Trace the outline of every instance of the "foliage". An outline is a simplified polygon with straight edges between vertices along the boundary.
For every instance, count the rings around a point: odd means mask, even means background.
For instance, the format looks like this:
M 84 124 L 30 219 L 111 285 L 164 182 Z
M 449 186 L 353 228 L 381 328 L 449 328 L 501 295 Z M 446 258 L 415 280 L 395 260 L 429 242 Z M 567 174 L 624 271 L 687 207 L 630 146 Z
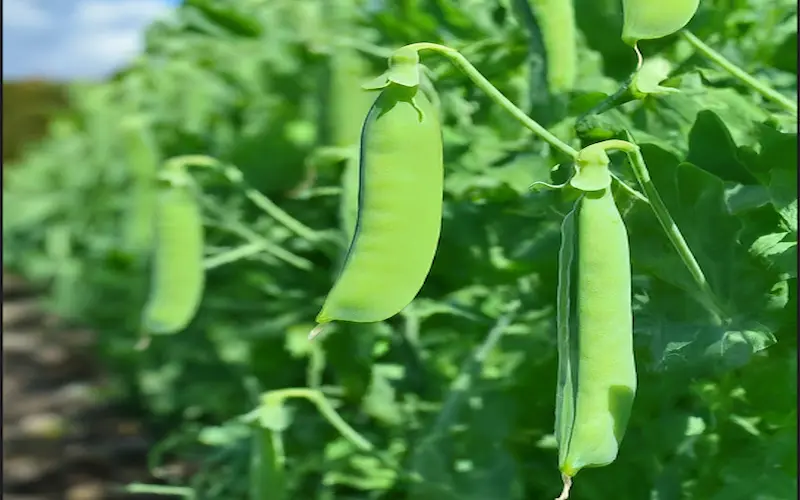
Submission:
M 146 53 L 108 83 L 72 87 L 74 115 L 54 121 L 46 139 L 23 158 L 4 186 L 4 265 L 51 286 L 52 309 L 103 333 L 97 351 L 116 377 L 118 396 L 141 406 L 165 439 L 153 452 L 154 465 L 176 460 L 196 462 L 200 470 L 187 481 L 200 499 L 244 499 L 252 485 L 246 480 L 252 450 L 285 462 L 285 475 L 268 484 L 286 484 L 287 498 L 352 499 L 438 498 L 493 500 L 554 497 L 559 489 L 553 431 L 556 378 L 555 311 L 559 224 L 570 202 L 554 192 L 530 192 L 533 181 L 562 182 L 570 165 L 532 137 L 446 60 L 425 54 L 442 107 L 446 166 L 443 232 L 433 269 L 419 297 L 401 315 L 379 324 L 341 325 L 312 344 L 305 339 L 340 263 L 344 230 L 337 218 L 343 162 L 311 162 L 326 141 L 320 122 L 327 116 L 326 61 L 344 33 L 329 28 L 318 0 L 218 0 L 212 13 L 208 2 L 187 1 L 171 19 L 149 27 Z M 784 499 L 796 496 L 797 136 L 795 120 L 703 60 L 678 36 L 640 44 L 646 58 L 659 55 L 673 67 L 664 85 L 681 91 L 652 94 L 599 115 L 589 128 L 575 119 L 617 90 L 636 64 L 632 52 L 619 38 L 622 17 L 617 0 L 575 0 L 580 31 L 578 76 L 568 109 L 550 109 L 549 129 L 563 140 L 582 146 L 629 131 L 642 148 L 652 179 L 731 318 L 715 324 L 697 296 L 696 287 L 648 207 L 619 191 L 631 240 L 639 388 L 629 429 L 615 464 L 581 472 L 572 491 L 575 499 Z M 122 235 L 135 167 L 121 137 L 123 116 L 137 116 L 148 122 L 160 157 L 205 154 L 240 169 L 246 182 L 321 237 L 304 239 L 258 207 L 239 185 L 213 170 L 194 170 L 203 192 L 209 258 L 244 245 L 262 244 L 261 252 L 208 271 L 206 292 L 198 317 L 185 332 L 153 339 L 147 350 L 137 350 L 140 311 L 148 294 L 147 252 L 125 247 Z M 511 100 L 527 110 L 539 91 L 541 54 L 531 53 L 526 25 L 516 18 L 510 1 L 411 0 L 365 4 L 347 37 L 387 49 L 422 40 L 456 47 Z M 796 93 L 796 3 L 787 1 L 708 0 L 688 27 L 726 56 L 788 96 Z M 376 447 L 365 450 L 331 426 L 314 405 L 288 398 L 258 400 L 260 392 L 304 387 L 321 390 L 345 420 Z M 385 69 L 385 58 L 367 56 L 375 77 Z M 614 172 L 632 180 L 628 164 L 615 156 Z

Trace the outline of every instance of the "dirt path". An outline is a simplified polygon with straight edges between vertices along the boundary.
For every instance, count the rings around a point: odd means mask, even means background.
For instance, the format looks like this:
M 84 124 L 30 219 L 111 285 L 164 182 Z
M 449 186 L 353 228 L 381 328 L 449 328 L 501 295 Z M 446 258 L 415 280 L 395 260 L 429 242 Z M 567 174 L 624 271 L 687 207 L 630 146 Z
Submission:
M 89 332 L 65 327 L 39 310 L 34 293 L 20 280 L 4 273 L 3 280 L 3 497 L 8 500 L 143 500 L 156 497 L 120 494 L 119 486 L 134 481 L 148 481 L 145 459 L 149 444 L 136 420 L 124 417 L 107 403 L 102 401 L 103 379 L 91 357 L 92 336 Z

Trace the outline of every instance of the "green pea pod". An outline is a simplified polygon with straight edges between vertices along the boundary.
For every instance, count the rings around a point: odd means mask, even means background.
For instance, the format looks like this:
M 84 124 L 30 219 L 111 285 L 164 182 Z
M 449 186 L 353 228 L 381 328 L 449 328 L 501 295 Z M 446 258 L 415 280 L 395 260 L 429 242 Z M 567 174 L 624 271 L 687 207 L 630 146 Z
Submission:
M 153 224 L 156 193 L 156 177 L 160 160 L 158 149 L 145 121 L 140 117 L 133 117 L 124 120 L 121 124 L 121 135 L 132 182 L 132 195 L 126 215 L 124 241 L 126 248 L 134 252 L 149 251 L 152 245 L 154 228 Z
M 201 212 L 186 171 L 176 175 L 171 184 L 159 189 L 155 223 L 156 243 L 152 273 L 151 292 L 143 314 L 143 327 L 148 334 L 172 334 L 184 329 L 194 317 L 199 306 L 203 293 L 205 277 L 204 270 L 204 231 Z
M 344 148 L 356 145 L 359 139 L 363 122 L 363 117 L 369 110 L 376 97 L 375 93 L 359 88 L 371 70 L 361 55 L 352 50 L 342 48 L 335 51 L 330 57 L 330 96 L 328 104 L 330 114 L 328 118 L 328 135 L 332 146 Z
M 546 72 L 549 91 L 554 94 L 559 94 L 571 91 L 574 87 L 577 75 L 577 32 L 573 4 L 573 0 L 528 0 L 540 31 L 546 55 Z
M 326 68 L 326 80 L 323 86 L 323 107 L 325 132 L 324 139 L 326 145 L 342 148 L 348 148 L 358 143 L 364 116 L 369 110 L 375 99 L 375 93 L 366 91 L 360 88 L 371 72 L 370 66 L 358 50 L 348 46 L 334 47 L 328 56 Z M 344 33 L 348 34 L 357 29 L 358 2 L 351 0 L 325 0 L 322 4 L 324 16 L 332 39 Z
M 345 138 L 350 136 L 339 136 L 340 141 L 336 146 L 353 148 L 353 155 L 346 159 L 341 179 L 342 193 L 342 199 L 340 205 L 340 222 L 349 240 L 352 240 L 355 230 L 358 215 L 359 183 L 359 177 L 358 138 L 360 134 L 362 120 L 359 120 L 359 129 L 353 141 L 345 143 Z M 345 127 L 349 126 L 353 115 L 353 110 L 363 110 L 362 116 L 368 112 L 371 104 L 375 99 L 375 93 L 366 91 L 356 86 L 348 89 L 351 93 L 355 91 L 361 93 L 357 96 L 349 95 L 352 105 L 347 109 L 351 110 L 349 114 L 339 115 Z M 423 78 L 420 82 L 419 88 L 431 101 L 438 120 L 440 113 L 438 103 L 432 99 L 438 97 L 429 79 Z M 364 108 L 364 96 L 370 100 L 368 105 Z M 362 77 L 359 83 L 364 81 Z
M 635 46 L 639 40 L 657 39 L 673 34 L 687 25 L 696 12 L 699 6 L 699 0 L 623 0 L 623 20 L 622 41 L 631 46 Z
M 340 205 L 340 222 L 348 237 L 352 239 L 355 229 L 358 200 L 358 171 L 357 148 L 364 116 L 369 110 L 375 99 L 375 92 L 365 90 L 360 87 L 369 71 L 366 61 L 355 51 L 342 48 L 331 54 L 329 71 L 330 79 L 329 116 L 327 122 L 329 127 L 328 136 L 332 146 L 340 148 L 352 149 L 352 156 L 346 159 L 342 177 L 342 199 Z
M 555 432 L 559 449 L 559 467 L 567 483 L 581 468 L 606 466 L 615 460 L 627 425 L 637 385 L 632 340 L 631 281 L 629 246 L 626 229 L 611 192 L 611 187 L 600 190 L 585 192 L 565 219 L 562 228 L 562 245 L 559 257 L 559 290 L 557 311 L 559 364 Z
M 352 241 L 355 232 L 358 216 L 359 192 L 359 164 L 357 156 L 355 156 L 346 160 L 341 179 L 342 189 L 342 196 L 339 213 L 341 225 L 345 232 L 348 238 Z
M 365 121 L 361 135 L 359 173 L 359 199 L 356 229 L 341 271 L 316 320 L 320 324 L 338 320 L 357 322 L 374 322 L 384 320 L 398 313 L 411 302 L 419 291 L 431 267 L 440 234 L 443 190 L 443 150 L 441 128 L 437 113 L 432 104 L 418 86 L 406 86 L 387 82 L 376 99 Z

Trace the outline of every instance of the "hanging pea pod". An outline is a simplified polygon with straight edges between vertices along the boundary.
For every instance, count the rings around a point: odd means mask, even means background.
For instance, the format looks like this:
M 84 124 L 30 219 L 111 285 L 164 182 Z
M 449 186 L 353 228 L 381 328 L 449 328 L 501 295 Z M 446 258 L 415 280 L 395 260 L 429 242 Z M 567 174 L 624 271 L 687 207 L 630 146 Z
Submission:
M 358 144 L 364 117 L 375 100 L 375 94 L 361 89 L 371 70 L 366 60 L 355 48 L 335 43 L 336 37 L 354 30 L 358 4 L 353 0 L 325 0 L 323 14 L 331 31 L 328 43 L 332 47 L 328 56 L 324 86 L 323 111 L 325 115 L 323 123 L 324 130 L 323 139 L 326 145 L 342 148 L 349 148 Z
M 567 499 L 572 479 L 582 468 L 606 466 L 615 460 L 626 429 L 637 386 L 632 337 L 631 280 L 629 245 L 625 225 L 613 199 L 610 174 L 603 157 L 606 152 L 593 151 L 585 158 L 577 180 L 570 184 L 593 189 L 584 191 L 564 221 L 562 228 L 562 244 L 559 256 L 559 287 L 557 312 L 559 361 L 555 432 L 559 450 L 559 466 L 564 482 L 564 491 L 558 500 Z
M 363 118 L 375 100 L 376 94 L 360 88 L 370 73 L 370 68 L 362 56 L 352 49 L 344 48 L 338 48 L 330 55 L 330 87 L 331 97 L 329 103 L 331 113 L 328 120 L 330 144 L 336 147 L 346 148 L 357 146 L 363 123 Z
M 636 46 L 637 42 L 641 40 L 657 39 L 673 34 L 686 26 L 695 14 L 699 6 L 699 0 L 623 0 L 623 20 L 622 41 L 631 46 Z
M 143 328 L 147 334 L 172 334 L 184 329 L 196 314 L 203 294 L 205 280 L 204 265 L 204 230 L 200 208 L 193 189 L 194 185 L 186 169 L 176 167 L 161 173 L 161 179 L 166 183 L 159 188 L 155 219 L 155 246 L 150 296 L 143 312 Z
M 340 222 L 349 240 L 353 240 L 358 210 L 359 169 L 358 164 L 358 144 L 364 117 L 368 112 L 376 97 L 375 93 L 360 88 L 370 73 L 369 64 L 358 51 L 350 47 L 335 47 L 328 58 L 328 93 L 324 110 L 328 115 L 324 121 L 328 128 L 325 134 L 326 142 L 331 146 L 347 151 L 341 180 L 342 196 L 340 207 Z M 326 0 L 324 4 L 325 8 L 325 17 L 338 33 L 349 33 L 353 30 L 357 3 L 353 0 Z
M 358 157 L 356 156 L 346 159 L 341 179 L 342 193 L 341 201 L 339 209 L 339 214 L 341 226 L 349 240 L 352 240 L 355 232 L 358 216 L 359 183 L 360 173 Z
M 374 92 L 368 92 L 360 87 L 369 71 L 366 61 L 355 51 L 347 49 L 338 49 L 331 56 L 331 104 L 330 129 L 333 147 L 344 148 L 350 151 L 345 161 L 341 182 L 342 188 L 342 200 L 340 204 L 340 222 L 349 240 L 353 238 L 358 210 L 359 169 L 358 162 L 358 143 L 364 116 L 369 110 L 375 98 Z
M 339 209 L 340 226 L 351 241 L 355 228 L 358 206 L 358 143 L 364 118 L 374 101 L 377 94 L 360 88 L 371 71 L 366 60 L 356 48 L 342 42 L 339 38 L 342 34 L 352 34 L 357 28 L 356 22 L 361 1 L 357 0 L 322 0 L 321 17 L 325 19 L 326 29 L 314 35 L 320 45 L 327 45 L 328 57 L 323 69 L 323 78 L 320 86 L 321 96 L 320 136 L 322 146 L 313 157 L 311 170 L 318 168 L 320 162 L 342 165 L 341 194 Z
M 521 23 L 529 33 L 530 70 L 529 79 L 529 95 L 531 112 L 537 116 L 537 120 L 544 122 L 558 121 L 564 113 L 566 102 L 563 96 L 573 90 L 577 76 L 577 30 L 572 0 L 513 0 L 513 7 Z
M 548 87 L 551 93 L 560 94 L 571 91 L 574 87 L 577 75 L 577 31 L 573 6 L 573 0 L 527 0 L 533 12 L 542 37 L 546 55 L 546 70 Z
M 360 145 L 358 214 L 355 232 L 341 272 L 317 317 L 317 323 L 323 324 L 333 321 L 371 322 L 382 321 L 398 313 L 413 300 L 420 289 L 431 267 L 440 234 L 443 190 L 443 146 L 438 113 L 424 93 L 419 90 L 419 58 L 415 50 L 400 50 L 391 57 L 389 71 L 364 87 L 381 91 L 369 112 L 363 126 Z
M 125 248 L 135 253 L 149 251 L 153 243 L 154 216 L 157 194 L 156 177 L 160 160 L 159 152 L 145 120 L 140 116 L 134 116 L 123 120 L 120 127 L 123 145 L 132 183 L 132 195 L 126 215 L 124 228 L 125 232 L 123 236 Z

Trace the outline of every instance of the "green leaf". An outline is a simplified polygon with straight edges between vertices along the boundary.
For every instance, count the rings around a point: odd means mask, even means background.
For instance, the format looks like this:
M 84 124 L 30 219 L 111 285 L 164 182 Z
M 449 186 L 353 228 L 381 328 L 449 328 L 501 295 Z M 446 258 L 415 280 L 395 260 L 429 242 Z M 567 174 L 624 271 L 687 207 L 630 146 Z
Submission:
M 469 406 L 462 410 L 463 420 L 452 423 L 442 434 L 430 434 L 417 444 L 413 453 L 411 465 L 413 471 L 421 477 L 421 482 L 412 484 L 408 499 L 431 500 L 439 499 L 454 500 L 510 500 L 517 497 L 517 468 L 511 455 L 505 448 L 503 441 L 509 431 L 511 414 L 508 400 L 504 395 L 487 393 L 480 395 L 476 394 L 471 397 Z
M 781 169 L 776 167 L 772 172 L 769 189 L 773 205 L 778 212 L 785 223 L 788 229 L 796 234 L 798 221 L 798 200 L 797 185 L 798 179 L 797 168 L 789 169 L 785 168 Z
M 393 384 L 404 377 L 404 367 L 399 365 L 392 365 L 376 363 L 372 368 L 372 377 L 370 385 L 362 404 L 365 413 L 387 425 L 396 426 L 401 424 L 405 420 L 403 410 L 398 399 L 397 392 Z
M 709 111 L 700 111 L 691 130 L 689 138 L 689 150 L 686 161 L 706 170 L 723 180 L 745 184 L 754 184 L 756 180 L 746 167 L 739 159 L 736 145 L 725 124 L 716 113 Z
M 707 356 L 724 359 L 726 363 L 739 364 L 743 355 L 740 351 L 746 348 L 751 355 L 774 343 L 774 333 L 765 326 L 757 324 L 750 326 L 767 302 L 773 282 L 755 264 L 747 250 L 737 243 L 741 224 L 727 209 L 725 202 L 725 188 L 721 180 L 689 163 L 681 163 L 666 151 L 645 143 L 642 151 L 654 182 L 671 214 L 710 283 L 712 291 L 720 298 L 729 316 L 725 324 L 715 326 L 706 312 L 698 306 L 701 300 L 698 287 L 664 234 L 649 207 L 638 205 L 629 213 L 627 220 L 635 269 L 647 272 L 700 301 L 692 306 L 685 304 L 686 298 L 667 287 L 651 287 L 647 292 L 649 301 L 643 312 L 652 328 L 653 349 L 657 359 L 665 360 L 677 354 L 694 365 Z
M 797 277 L 797 233 L 782 232 L 763 235 L 756 240 L 750 248 L 750 252 L 756 257 L 765 261 L 767 265 L 775 268 L 778 272 L 787 274 L 790 277 Z

